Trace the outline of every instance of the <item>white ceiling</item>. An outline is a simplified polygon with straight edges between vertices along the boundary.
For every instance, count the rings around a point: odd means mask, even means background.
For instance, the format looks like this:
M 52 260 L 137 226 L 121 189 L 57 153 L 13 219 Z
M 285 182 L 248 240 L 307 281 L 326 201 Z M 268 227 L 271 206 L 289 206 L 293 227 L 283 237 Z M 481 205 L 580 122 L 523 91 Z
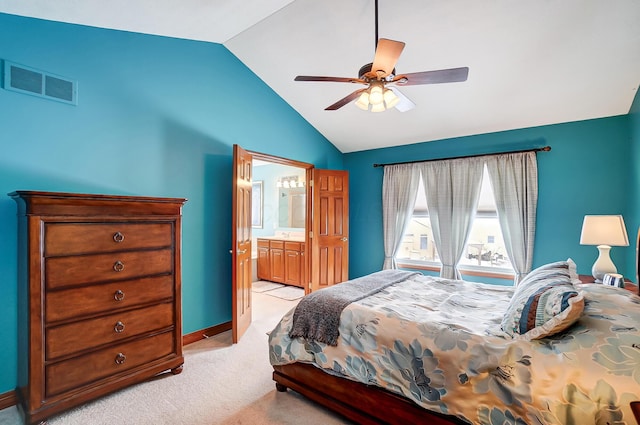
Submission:
M 356 78 L 360 67 L 373 60 L 375 42 L 374 17 L 374 0 L 183 0 L 179 1 L 161 0 L 0 0 L 0 12 L 93 26 L 222 43 L 340 150 L 348 152 L 550 124 L 627 114 L 640 84 L 640 0 L 547 0 L 525 1 L 501 0 L 379 0 L 379 36 L 405 42 L 406 46 L 396 66 L 398 74 L 466 66 L 470 68 L 468 81 L 461 83 L 401 87 L 401 91 L 416 104 L 415 109 L 402 113 L 394 109 L 381 113 L 364 112 L 351 103 L 336 111 L 323 111 L 327 107 L 361 86 L 345 83 L 293 82 L 295 75 L 320 75 Z

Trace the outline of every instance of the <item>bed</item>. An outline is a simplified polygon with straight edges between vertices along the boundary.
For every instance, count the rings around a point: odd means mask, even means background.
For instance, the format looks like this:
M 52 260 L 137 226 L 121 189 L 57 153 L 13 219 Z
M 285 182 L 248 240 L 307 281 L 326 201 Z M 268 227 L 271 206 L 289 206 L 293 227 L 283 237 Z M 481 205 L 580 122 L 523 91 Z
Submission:
M 344 301 L 344 297 L 335 293 L 322 295 L 328 288 L 309 295 L 284 316 L 269 336 L 269 354 L 278 391 L 294 390 L 358 423 L 501 424 L 635 424 L 634 414 L 640 395 L 640 297 L 626 289 L 579 283 L 571 259 L 545 265 L 531 272 L 517 288 L 446 279 L 399 271 L 383 271 L 338 285 L 363 286 L 364 294 L 338 307 L 324 310 L 329 299 Z M 336 314 L 340 315 L 337 330 L 329 324 L 317 324 Z

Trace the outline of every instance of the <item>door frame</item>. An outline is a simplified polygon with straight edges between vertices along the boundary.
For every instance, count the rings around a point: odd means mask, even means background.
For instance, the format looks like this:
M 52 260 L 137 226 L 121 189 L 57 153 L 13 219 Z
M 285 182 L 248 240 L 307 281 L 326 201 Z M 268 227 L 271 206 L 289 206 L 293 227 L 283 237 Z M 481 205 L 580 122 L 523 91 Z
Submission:
M 308 183 L 305 188 L 306 204 L 305 231 L 305 254 L 303 262 L 304 284 L 305 295 L 311 293 L 312 287 L 312 251 L 314 248 L 311 244 L 312 240 L 311 235 L 314 230 L 313 226 L 314 220 L 314 212 L 315 184 L 314 177 L 316 169 L 313 164 L 244 149 L 238 145 L 238 148 L 243 150 L 251 159 L 252 164 L 251 177 L 251 182 L 253 179 L 253 160 L 260 160 L 276 164 L 300 168 L 305 170 L 305 178 Z M 232 315 L 232 328 L 238 326 L 239 320 L 235 311 Z M 238 271 L 236 261 L 232 261 L 234 269 L 231 273 L 236 277 Z M 251 259 L 248 273 L 252 276 L 253 266 Z M 232 243 L 235 249 L 237 242 L 235 234 L 232 238 Z M 342 235 L 341 241 L 348 242 L 348 236 Z M 249 240 L 254 239 L 251 230 L 249 226 Z M 232 280 L 233 292 L 236 288 L 235 277 Z M 343 280 L 348 279 L 348 265 L 347 263 L 346 276 Z M 233 342 L 238 342 L 241 335 L 238 335 Z M 338 176 L 338 178 L 344 178 L 343 174 Z M 339 279 L 332 283 L 339 283 Z M 345 260 L 348 264 L 348 255 Z M 327 172 L 331 170 L 319 170 Z M 348 173 L 346 179 L 348 185 Z M 249 290 L 249 298 L 252 294 Z M 248 302 L 252 303 L 250 297 Z M 344 171 L 339 171 L 339 173 L 344 173 Z M 233 206 L 237 209 L 237 204 Z M 248 320 L 252 321 L 251 316 Z M 234 158 L 234 167 L 236 161 Z M 250 242 L 249 250 L 252 244 Z
M 310 183 L 305 186 L 305 197 L 306 201 L 305 212 L 305 254 L 303 264 L 304 286 L 305 294 L 310 293 L 311 269 L 310 241 L 309 237 L 312 223 L 312 189 Z M 294 160 L 255 151 L 247 150 L 248 153 L 252 155 L 253 159 L 260 160 L 276 164 L 300 168 L 305 169 L 305 181 L 308 183 L 312 181 L 314 165 L 309 163 Z

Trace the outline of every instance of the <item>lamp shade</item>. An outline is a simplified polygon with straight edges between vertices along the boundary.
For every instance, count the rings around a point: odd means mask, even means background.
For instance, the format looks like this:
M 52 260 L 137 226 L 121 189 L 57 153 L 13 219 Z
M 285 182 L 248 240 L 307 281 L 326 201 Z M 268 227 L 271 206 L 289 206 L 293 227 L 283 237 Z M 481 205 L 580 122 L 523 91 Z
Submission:
M 395 107 L 398 103 L 399 103 L 400 99 L 393 91 L 389 89 L 385 89 L 384 94 L 384 99 L 386 106 L 387 109 Z
M 580 240 L 580 245 L 598 245 L 621 246 L 628 246 L 629 242 L 623 218 L 621 215 L 586 215 L 584 218 Z
M 361 109 L 367 111 L 369 107 L 369 94 L 367 91 L 363 91 L 359 98 L 356 102 L 355 104 Z
M 382 103 L 384 99 L 382 86 L 378 85 L 375 85 L 371 87 L 369 97 L 369 102 L 373 105 L 381 104 Z

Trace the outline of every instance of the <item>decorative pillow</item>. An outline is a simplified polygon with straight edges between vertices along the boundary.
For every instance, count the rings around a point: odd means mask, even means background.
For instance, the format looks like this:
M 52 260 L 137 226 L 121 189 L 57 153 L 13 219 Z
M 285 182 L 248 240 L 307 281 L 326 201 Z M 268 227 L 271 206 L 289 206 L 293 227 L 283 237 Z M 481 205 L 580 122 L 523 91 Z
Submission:
M 568 260 L 547 264 L 538 268 L 531 272 L 520 282 L 513 295 L 501 324 L 502 330 L 513 337 L 520 336 L 528 340 L 537 339 L 552 335 L 566 329 L 579 319 L 584 309 L 584 299 L 581 293 L 575 289 L 574 283 L 579 282 L 575 264 L 572 260 Z
M 571 283 L 581 283 L 578 277 L 576 265 L 571 258 L 570 258 L 565 261 L 558 261 L 553 263 L 549 263 L 539 267 L 528 274 L 523 281 L 532 280 L 543 274 L 547 277 L 559 275 L 565 276 L 571 280 Z

